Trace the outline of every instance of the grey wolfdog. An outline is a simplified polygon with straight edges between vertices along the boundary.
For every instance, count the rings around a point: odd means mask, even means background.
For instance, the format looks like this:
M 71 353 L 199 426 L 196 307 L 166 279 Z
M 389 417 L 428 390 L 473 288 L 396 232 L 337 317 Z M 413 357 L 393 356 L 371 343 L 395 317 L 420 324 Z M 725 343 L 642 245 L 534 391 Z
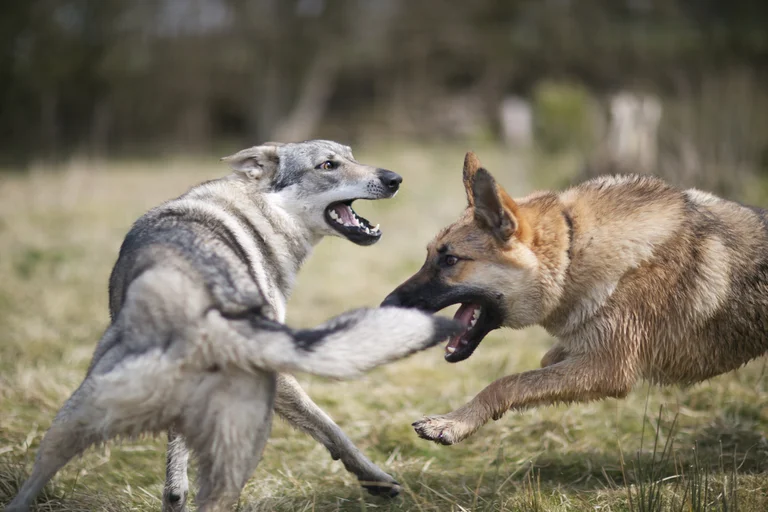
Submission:
M 460 302 L 455 318 L 464 324 L 464 332 L 448 341 L 444 359 L 453 363 L 469 358 L 489 332 L 501 327 L 522 328 L 537 323 L 558 339 L 541 361 L 541 368 L 497 379 L 464 406 L 443 415 L 429 416 L 412 424 L 421 437 L 443 444 L 456 444 L 472 435 L 488 421 L 500 419 L 505 412 L 543 405 L 625 397 L 639 378 L 655 383 L 690 385 L 730 371 L 768 353 L 768 211 L 749 207 L 695 189 L 681 190 L 651 176 L 623 175 L 598 177 L 562 192 L 537 192 L 520 199 L 512 199 L 471 152 L 466 156 L 463 176 L 468 205 L 458 220 L 439 232 L 429 245 L 424 267 L 389 295 L 382 305 L 414 307 L 431 313 Z
M 349 148 L 332 141 L 314 141 L 286 144 L 268 143 L 227 157 L 234 174 L 196 186 L 183 195 L 148 212 L 136 222 L 124 240 L 109 282 L 111 323 L 96 348 L 85 379 L 60 410 L 39 447 L 33 472 L 7 510 L 26 510 L 43 487 L 60 468 L 91 445 L 115 438 L 168 431 L 169 441 L 163 510 L 185 510 L 188 492 L 187 469 L 187 442 L 199 461 L 198 510 L 226 510 L 237 498 L 259 461 L 271 427 L 273 409 L 288 422 L 317 439 L 373 492 L 398 493 L 397 483 L 365 457 L 326 414 L 315 405 L 287 372 L 302 372 L 334 378 L 353 378 L 370 369 L 433 345 L 458 331 L 454 321 L 400 308 L 357 310 L 343 314 L 314 329 L 295 330 L 284 325 L 286 303 L 297 271 L 314 246 L 326 235 L 340 236 L 363 246 L 375 243 L 382 233 L 350 208 L 353 200 L 391 198 L 403 179 L 393 172 L 359 164 Z

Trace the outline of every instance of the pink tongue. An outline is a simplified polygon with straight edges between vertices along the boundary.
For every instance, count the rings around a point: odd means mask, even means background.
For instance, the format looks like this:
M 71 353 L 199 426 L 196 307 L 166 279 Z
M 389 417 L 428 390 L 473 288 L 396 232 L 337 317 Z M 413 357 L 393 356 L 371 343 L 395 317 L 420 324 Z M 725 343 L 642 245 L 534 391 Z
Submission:
M 455 314 L 453 318 L 462 324 L 467 328 L 463 332 L 450 338 L 446 348 L 450 347 L 456 349 L 457 349 L 463 336 L 467 333 L 472 316 L 474 312 L 479 306 L 472 304 L 462 304 Z
M 356 219 L 349 206 L 345 204 L 338 204 L 334 206 L 334 209 L 339 216 L 342 221 L 346 225 L 358 226 L 359 224 Z

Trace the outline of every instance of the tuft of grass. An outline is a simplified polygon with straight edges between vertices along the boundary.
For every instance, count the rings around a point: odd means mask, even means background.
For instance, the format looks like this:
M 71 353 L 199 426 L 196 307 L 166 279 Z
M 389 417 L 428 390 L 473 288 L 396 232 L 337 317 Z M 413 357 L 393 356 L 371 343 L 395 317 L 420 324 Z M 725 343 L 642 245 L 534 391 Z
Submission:
M 542 329 L 496 331 L 467 361 L 453 366 L 445 363 L 438 348 L 376 370 L 351 383 L 299 376 L 309 393 L 369 457 L 403 484 L 402 497 L 389 501 L 365 495 L 354 478 L 317 443 L 276 420 L 261 463 L 243 491 L 238 511 L 537 511 L 630 510 L 629 494 L 637 505 L 642 484 L 646 501 L 698 510 L 691 504 L 750 512 L 768 510 L 768 403 L 764 358 L 735 372 L 688 389 L 639 387 L 624 399 L 509 413 L 457 446 L 444 447 L 418 439 L 409 424 L 423 415 L 445 413 L 461 405 L 498 377 L 536 367 L 552 341 Z M 60 406 L 82 380 L 96 342 L 108 323 L 106 283 L 123 237 L 135 218 L 151 207 L 186 190 L 192 184 L 227 172 L 213 156 L 209 162 L 176 161 L 72 166 L 55 172 L 41 169 L 28 174 L 0 175 L 0 507 L 10 501 L 30 470 L 39 442 Z M 529 174 L 530 157 L 493 147 L 400 147 L 358 152 L 358 159 L 392 169 L 405 176 L 402 192 L 390 202 L 355 203 L 362 215 L 383 226 L 384 238 L 374 247 L 362 248 L 336 238 L 321 242 L 300 275 L 289 308 L 289 324 L 298 327 L 314 325 L 349 308 L 376 304 L 422 264 L 425 246 L 437 230 L 455 219 L 467 203 L 460 177 L 464 151 L 472 149 L 512 195 L 524 195 L 548 177 Z M 37 511 L 158 511 L 164 476 L 165 444 L 162 436 L 93 448 L 61 470 L 37 501 Z M 647 454 L 646 421 L 656 428 L 656 455 Z M 667 420 L 647 414 L 661 408 L 675 417 L 673 433 Z M 559 169 L 566 165 L 535 156 L 542 169 Z M 617 446 L 625 453 L 639 453 L 627 466 Z

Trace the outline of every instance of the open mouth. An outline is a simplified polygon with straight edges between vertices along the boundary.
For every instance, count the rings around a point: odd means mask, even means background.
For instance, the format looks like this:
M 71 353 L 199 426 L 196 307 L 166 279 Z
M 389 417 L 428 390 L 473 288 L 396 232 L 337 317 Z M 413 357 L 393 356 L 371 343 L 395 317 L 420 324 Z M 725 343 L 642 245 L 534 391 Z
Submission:
M 465 330 L 461 333 L 450 338 L 445 348 L 445 360 L 453 363 L 467 359 L 474 351 L 488 333 L 500 327 L 502 323 L 501 316 L 495 307 L 476 303 L 462 303 L 454 316 L 454 320 L 465 326 Z
M 347 239 L 359 245 L 371 245 L 377 242 L 381 236 L 381 231 L 378 224 L 374 227 L 364 218 L 360 216 L 353 210 L 351 206 L 354 199 L 335 203 L 328 206 L 325 211 L 325 217 L 328 224 Z

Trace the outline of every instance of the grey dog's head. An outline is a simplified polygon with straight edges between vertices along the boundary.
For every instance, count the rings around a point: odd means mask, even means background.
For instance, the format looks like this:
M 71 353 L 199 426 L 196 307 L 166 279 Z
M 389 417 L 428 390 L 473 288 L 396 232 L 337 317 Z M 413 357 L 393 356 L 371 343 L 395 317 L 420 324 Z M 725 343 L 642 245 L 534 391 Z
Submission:
M 371 200 L 394 197 L 403 178 L 394 172 L 358 163 L 354 158 L 349 147 L 332 141 L 313 140 L 299 143 L 268 143 L 243 150 L 222 160 L 229 163 L 239 177 L 278 202 L 282 208 L 295 216 L 317 236 L 333 235 L 346 238 L 360 245 L 370 245 L 379 240 L 382 231 L 355 213 L 351 206 L 352 202 L 358 199 L 367 199 Z

